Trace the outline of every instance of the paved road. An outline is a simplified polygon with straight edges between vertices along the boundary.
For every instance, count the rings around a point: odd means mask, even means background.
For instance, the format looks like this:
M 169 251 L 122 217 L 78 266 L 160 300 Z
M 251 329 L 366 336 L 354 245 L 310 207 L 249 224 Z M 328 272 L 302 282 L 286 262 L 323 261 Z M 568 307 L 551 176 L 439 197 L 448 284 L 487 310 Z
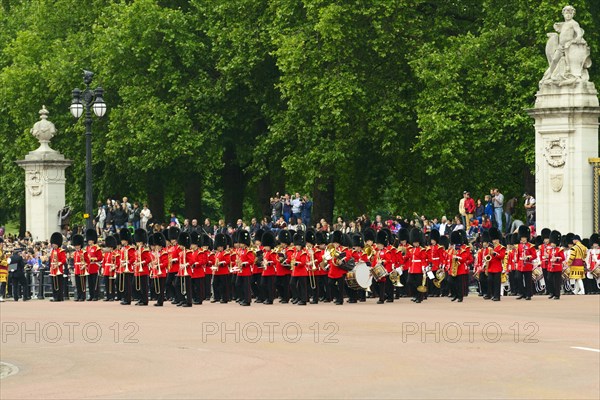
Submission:
M 241 307 L 236 304 L 206 304 L 184 309 L 169 305 L 162 308 L 125 306 L 102 302 L 85 303 L 36 301 L 0 304 L 1 334 L 0 360 L 18 367 L 18 373 L 1 380 L 0 399 L 33 398 L 72 399 L 119 398 L 242 398 L 246 399 L 303 398 L 461 398 L 599 399 L 600 388 L 600 296 L 564 296 L 559 302 L 536 296 L 532 301 L 518 301 L 511 297 L 495 303 L 470 295 L 462 304 L 452 303 L 446 298 L 433 298 L 420 305 L 403 299 L 392 304 L 377 305 L 373 300 L 358 304 L 305 306 L 283 305 Z

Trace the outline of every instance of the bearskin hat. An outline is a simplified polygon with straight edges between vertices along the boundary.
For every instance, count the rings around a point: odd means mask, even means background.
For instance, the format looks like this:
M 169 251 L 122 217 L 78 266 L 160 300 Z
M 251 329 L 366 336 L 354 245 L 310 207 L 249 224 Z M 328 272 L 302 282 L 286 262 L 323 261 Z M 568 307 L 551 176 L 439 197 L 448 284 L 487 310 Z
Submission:
M 352 236 L 349 234 L 344 234 L 344 239 L 342 245 L 346 247 L 352 247 L 353 243 Z
M 275 236 L 273 232 L 271 231 L 267 231 L 263 233 L 262 238 L 262 242 L 261 240 L 262 245 L 267 247 L 274 248 L 276 244 Z
M 327 237 L 326 236 L 323 232 L 319 231 L 317 231 L 315 235 L 316 237 L 316 244 L 319 245 L 323 245 L 328 243 Z
M 550 242 L 551 243 L 553 243 L 559 246 L 561 245 L 562 237 L 560 232 L 556 230 L 552 230 L 549 236 Z
M 163 233 L 162 232 L 158 232 L 153 234 L 154 240 L 155 245 L 163 247 L 163 248 L 166 247 L 166 239 Z
M 450 241 L 452 245 L 459 245 L 463 243 L 463 239 L 461 234 L 460 231 L 453 231 L 450 236 Z
M 283 244 L 288 245 L 291 243 L 292 239 L 290 236 L 290 232 L 289 231 L 284 229 L 284 230 L 279 231 L 277 239 L 278 239 L 279 243 Z
M 226 235 L 222 233 L 219 233 L 215 235 L 214 244 L 215 249 L 219 247 L 227 248 L 227 240 Z
M 534 244 L 536 248 L 543 244 L 544 239 L 543 238 L 541 235 L 539 235 L 535 237 L 535 242 Z
M 315 231 L 312 229 L 308 229 L 305 234 L 305 239 L 306 243 L 309 243 L 313 245 L 317 244 L 317 241 Z
M 251 240 L 250 235 L 248 231 L 241 229 L 243 230 L 238 231 L 238 242 L 247 246 L 250 246 L 251 242 Z
M 599 233 L 595 233 L 590 236 L 590 245 L 599 244 L 600 244 L 600 235 L 597 234 Z
M 200 246 L 204 247 L 208 247 L 210 248 L 212 243 L 211 242 L 211 238 L 206 234 L 204 233 L 200 235 Z
M 63 242 L 63 237 L 61 233 L 59 232 L 55 232 L 51 235 L 50 242 L 51 244 L 56 245 L 59 247 L 61 247 Z
M 567 244 L 572 244 L 574 236 L 574 234 L 572 233 L 567 233 L 565 236 L 565 238 L 567 242 Z
M 389 242 L 388 241 L 388 236 L 386 232 L 382 230 L 381 230 L 377 232 L 376 238 L 376 242 L 377 244 L 381 244 L 385 247 L 388 246 Z
M 294 245 L 299 246 L 305 246 L 305 239 L 304 234 L 300 233 L 296 233 L 293 239 Z
M 85 237 L 86 242 L 93 241 L 94 244 L 96 244 L 98 240 L 98 236 L 96 230 L 94 229 L 87 229 L 85 235 L 86 239 Z
M 190 232 L 190 243 L 195 245 L 200 246 L 202 245 L 201 241 L 201 237 L 199 233 L 195 231 L 191 231 L 193 232 Z
M 502 237 L 501 233 L 498 228 L 494 227 L 493 227 L 489 229 L 489 236 L 491 241 L 496 240 L 500 240 Z
M 189 233 L 185 232 L 181 232 L 179 235 L 177 240 L 179 245 L 182 246 L 183 246 L 187 249 L 189 249 L 191 244 L 190 236 Z
M 154 246 L 155 244 L 155 240 L 154 235 L 150 234 L 147 238 L 148 238 L 148 245 L 150 246 Z
M 231 236 L 227 234 L 224 236 L 226 237 L 227 245 L 231 248 L 233 248 L 233 244 L 234 244 L 232 236 Z
M 333 232 L 330 239 L 330 242 L 333 243 L 343 244 L 344 238 L 342 232 L 338 230 L 337 230 Z
M 129 230 L 125 228 L 124 228 L 120 230 L 119 234 L 121 241 L 127 241 L 130 245 L 132 241 L 132 238 Z
M 370 241 L 375 242 L 376 238 L 376 232 L 371 228 L 367 228 L 364 232 L 364 241 L 366 242 Z
M 491 243 L 491 236 L 489 231 L 483 231 L 481 235 L 481 242 L 484 243 Z
M 409 232 L 407 228 L 401 228 L 398 232 L 398 237 L 400 242 L 404 242 L 402 241 L 408 242 L 409 240 Z
M 411 244 L 418 242 L 420 246 L 421 245 L 423 244 L 423 236 L 421 230 L 417 228 L 414 228 L 410 231 L 409 236 L 410 244 Z
M 551 230 L 548 228 L 543 228 L 541 232 L 541 237 L 544 239 L 548 239 L 550 238 Z
M 446 235 L 440 237 L 439 245 L 440 244 L 442 246 L 446 249 L 448 249 L 450 242 L 449 244 L 449 239 Z
M 358 233 L 355 233 L 352 237 L 352 247 L 364 247 L 364 240 L 362 235 Z
M 73 235 L 71 242 L 72 245 L 75 246 L 83 247 L 84 243 L 84 237 L 80 234 L 75 234 L 77 235 Z
M 116 249 L 118 243 L 117 239 L 113 236 L 107 236 L 105 240 L 105 246 L 114 249 Z
M 429 235 L 430 241 L 434 241 L 439 244 L 440 240 L 440 234 L 439 230 L 435 229 L 432 229 Z
M 139 228 L 134 231 L 134 239 L 135 243 L 139 243 L 140 242 L 147 245 L 148 239 L 146 230 Z
M 264 233 L 264 230 L 262 229 L 258 229 L 254 234 L 254 241 L 260 241 L 262 244 L 262 237 Z
M 518 229 L 518 237 L 521 238 L 527 238 L 528 242 L 530 238 L 530 228 L 524 225 L 520 225 Z
M 180 229 L 174 226 L 172 226 L 168 228 L 168 236 L 169 241 L 176 240 L 178 240 L 178 238 L 180 234 Z

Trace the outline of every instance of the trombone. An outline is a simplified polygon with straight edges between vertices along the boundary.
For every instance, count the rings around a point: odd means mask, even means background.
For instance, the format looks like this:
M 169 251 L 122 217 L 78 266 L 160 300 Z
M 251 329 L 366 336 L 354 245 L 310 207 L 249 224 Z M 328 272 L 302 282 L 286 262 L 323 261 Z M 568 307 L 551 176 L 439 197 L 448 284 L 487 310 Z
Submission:
M 315 272 L 314 272 L 317 268 L 315 264 L 314 253 L 314 252 L 311 246 L 308 250 L 308 251 L 310 258 L 309 266 L 307 266 L 307 271 L 309 279 L 309 281 L 311 289 L 316 289 L 316 283 Z
M 187 259 L 186 255 L 187 251 L 184 247 L 183 252 L 183 263 L 180 264 L 180 270 L 183 269 L 183 272 L 181 273 L 180 280 L 180 290 L 182 295 L 185 296 L 187 295 L 187 291 L 185 281 L 185 277 L 188 276 L 187 269 Z

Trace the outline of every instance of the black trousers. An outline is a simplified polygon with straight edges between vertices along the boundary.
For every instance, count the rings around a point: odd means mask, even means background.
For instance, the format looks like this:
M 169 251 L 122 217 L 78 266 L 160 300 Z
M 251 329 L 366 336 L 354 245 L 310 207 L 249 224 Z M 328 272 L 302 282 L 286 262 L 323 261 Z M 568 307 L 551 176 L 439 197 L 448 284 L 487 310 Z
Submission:
M 231 298 L 230 295 L 230 282 L 229 284 L 230 275 L 215 275 L 213 281 L 213 285 L 214 301 L 229 302 Z
M 554 297 L 560 298 L 561 293 L 562 281 L 562 271 L 558 271 L 556 272 L 548 272 L 549 279 L 546 281 L 548 285 L 551 281 L 550 289 L 549 287 L 550 293 L 549 291 L 550 294 L 556 296 Z
M 489 274 L 486 276 L 484 272 L 481 272 L 480 275 L 479 285 L 480 293 L 484 296 L 491 296 L 491 292 L 490 292 L 488 284 L 489 279 Z
M 13 297 L 15 301 L 19 299 L 22 296 L 24 300 L 29 300 L 30 296 L 29 295 L 29 288 L 25 274 L 16 274 L 12 276 L 12 286 L 13 284 L 12 291 Z
M 321 276 L 317 275 L 314 275 L 314 282 L 315 288 L 309 287 L 309 297 L 313 303 L 318 303 L 319 298 L 321 294 L 320 285 L 320 280 Z
M 329 292 L 328 281 L 328 277 L 325 275 L 317 275 L 317 280 L 319 299 L 328 300 L 326 301 L 331 301 L 331 297 Z
M 492 297 L 492 298 L 496 298 L 500 299 L 501 283 L 501 272 L 494 273 L 490 272 L 491 273 L 488 273 L 487 281 L 488 287 L 488 295 Z
M 132 293 L 132 287 L 133 273 L 124 273 L 122 274 L 124 282 L 123 301 L 127 303 L 131 303 Z
M 202 277 L 200 278 L 192 278 L 192 298 L 194 303 L 197 304 L 201 304 L 204 299 L 204 282 L 206 278 Z
M 298 283 L 297 281 L 297 277 L 293 276 L 291 276 L 289 282 L 289 288 L 291 295 L 291 299 L 293 300 L 297 300 L 298 298 L 298 292 L 297 287 Z
M 518 273 L 517 284 L 519 288 L 519 294 L 523 295 L 526 297 L 531 297 L 533 294 L 532 271 L 517 271 Z
M 65 280 L 63 275 L 59 275 L 57 276 L 50 276 L 51 280 L 53 295 L 53 299 L 56 301 L 63 301 L 64 299 L 64 292 Z
M 329 278 L 329 288 L 331 292 L 332 300 L 335 299 L 335 303 L 343 303 L 344 295 L 345 281 L 345 277 L 341 276 L 343 277 L 337 278 Z
M 306 276 L 298 276 L 300 277 L 296 277 L 297 287 L 297 298 L 300 303 L 307 303 L 308 301 L 308 277 Z
M 464 295 L 464 283 L 466 280 L 467 275 L 458 275 L 455 277 L 451 277 L 452 282 L 451 283 L 451 294 L 458 299 L 463 299 Z
M 115 281 L 116 281 L 116 285 L 115 300 L 122 300 L 123 293 L 121 290 L 121 288 L 123 284 L 123 274 L 119 273 L 116 273 L 115 276 L 116 276 Z
M 0 285 L 0 297 L 4 298 L 7 293 L 7 282 L 1 282 Z
M 290 298 L 290 275 L 285 275 L 281 276 L 277 276 L 276 279 L 276 285 L 279 297 L 281 297 L 282 302 L 288 302 Z
M 108 276 L 104 276 L 105 298 L 108 300 L 114 300 L 116 288 L 115 287 L 115 279 Z
M 550 279 L 550 274 L 547 269 L 543 269 L 543 273 L 544 279 L 546 286 L 545 292 L 546 294 L 550 294 L 553 293 L 553 289 L 552 287 L 553 283 L 551 277 Z
M 260 273 L 256 274 L 257 273 L 253 274 L 251 278 L 251 282 L 252 294 L 254 298 L 262 302 L 264 300 L 264 296 L 260 283 L 261 279 L 261 275 Z
M 350 288 L 346 280 L 344 278 L 345 290 L 348 296 L 349 301 L 353 303 L 357 302 L 358 295 L 357 290 Z
M 269 303 L 273 303 L 275 295 L 275 276 L 262 276 L 261 279 L 261 284 L 262 290 L 265 296 L 265 301 Z
M 76 289 L 76 300 L 85 300 L 86 277 L 85 275 L 75 275 Z
M 422 273 L 409 273 L 408 276 L 407 282 L 410 288 L 411 293 L 412 293 L 414 298 L 418 300 L 423 300 L 423 293 L 420 292 L 416 289 L 421 285 L 422 281 L 423 275 Z
M 155 289 L 157 296 L 157 304 L 163 305 L 162 304 L 164 303 L 165 295 L 165 287 L 166 277 L 161 277 L 159 278 L 154 278 L 153 281 L 153 285 Z
M 213 282 L 213 276 L 212 274 L 210 275 L 206 275 L 204 281 L 204 296 L 205 294 L 204 300 L 210 300 L 211 296 L 211 290 Z
M 176 295 L 175 282 L 177 273 L 175 272 L 170 272 L 167 274 L 165 286 L 166 298 L 169 299 L 173 301 L 178 300 L 176 299 Z
M 181 276 L 177 277 L 179 285 L 179 291 L 181 294 L 181 298 L 183 302 L 189 305 L 193 305 L 193 300 L 192 298 L 193 294 L 191 280 L 191 276 Z
M 239 276 L 238 274 L 237 279 L 239 294 L 239 298 L 241 301 L 241 303 L 251 304 L 251 276 Z
M 140 276 L 134 277 L 134 278 L 136 282 L 135 286 L 139 296 L 138 301 L 142 304 L 148 304 L 148 288 L 149 284 L 148 279 L 148 275 L 142 275 Z
M 508 276 L 511 294 L 517 295 L 520 294 L 519 291 L 518 277 L 521 273 L 518 271 L 512 270 L 514 271 L 510 271 Z
M 89 297 L 87 298 L 98 300 L 98 294 L 99 290 L 98 281 L 98 273 L 94 273 L 89 275 L 87 280 Z

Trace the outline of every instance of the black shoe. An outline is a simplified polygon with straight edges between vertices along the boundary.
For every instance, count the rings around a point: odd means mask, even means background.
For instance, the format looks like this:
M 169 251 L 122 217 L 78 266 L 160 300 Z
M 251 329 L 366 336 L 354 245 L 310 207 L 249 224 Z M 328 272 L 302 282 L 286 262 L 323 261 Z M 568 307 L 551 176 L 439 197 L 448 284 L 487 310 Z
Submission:
M 357 303 L 357 300 L 348 300 L 348 303 Z
M 459 299 L 456 301 L 460 302 L 463 302 L 463 299 Z
M 172 303 L 170 304 L 178 305 L 176 304 L 180 303 L 175 300 L 174 300 L 170 302 Z
M 141 306 L 146 306 L 149 304 L 144 302 L 139 303 L 141 302 L 137 303 L 134 305 Z
M 161 307 L 164 305 L 161 303 L 155 303 L 154 306 Z
M 292 302 L 292 304 L 297 304 L 298 302 L 298 300 L 297 299 L 293 299 Z
M 314 300 L 309 303 L 311 304 L 318 304 L 318 301 L 314 301 Z
M 59 300 L 52 298 L 48 301 L 52 302 L 56 302 Z
M 290 302 L 286 300 L 287 301 L 281 301 L 279 302 L 283 304 L 287 304 Z
M 552 299 L 556 300 L 560 300 L 560 297 L 556 296 Z
M 108 301 L 112 302 L 116 300 L 112 298 L 108 300 Z
M 325 303 L 330 303 L 331 301 L 332 300 L 325 299 L 321 301 Z
M 224 300 L 220 300 L 221 301 L 218 303 L 225 304 L 228 302 Z
M 193 301 L 193 305 L 200 305 L 203 304 L 199 301 Z
M 92 301 L 98 301 L 98 298 L 93 298 Z
M 250 306 L 251 304 L 249 302 L 243 301 L 239 304 L 242 306 Z
M 487 300 L 491 299 L 491 297 L 486 295 L 487 296 L 483 296 L 483 299 Z
M 254 302 L 257 303 L 263 303 L 263 300 L 259 299 L 255 299 Z
M 494 297 L 493 296 L 492 301 L 500 301 L 500 298 Z
M 481 293 L 479 293 L 478 296 L 481 297 L 484 295 Z
M 550 295 L 549 297 L 548 295 L 548 299 L 552 299 L 556 297 L 554 295 Z
M 420 303 L 423 301 L 419 299 L 418 299 L 414 301 L 416 302 L 414 303 Z
M 211 302 L 209 303 L 215 303 L 218 301 L 214 299 L 213 299 L 209 301 Z
M 187 303 L 184 303 L 180 306 L 182 307 L 186 307 L 184 308 L 191 307 L 192 307 L 192 304 Z
M 412 302 L 416 302 L 417 299 L 413 297 L 411 300 Z
M 110 299 L 103 299 L 104 302 L 106 302 L 110 301 Z
M 387 298 L 386 302 L 390 303 L 394 302 L 394 299 L 392 298 L 388 299 Z
M 529 296 L 525 297 L 525 300 L 531 300 L 531 298 L 532 297 Z
M 121 301 L 120 304 L 123 305 L 130 305 L 131 303 L 132 302 Z
M 518 300 L 525 298 L 525 296 L 524 295 L 520 295 L 515 298 Z
M 300 301 L 296 304 L 299 305 L 303 306 L 307 305 L 307 303 L 303 301 Z
M 457 297 L 453 297 L 451 300 L 452 302 L 457 300 L 458 298 Z
M 334 304 L 337 305 L 343 305 L 343 302 L 336 301 Z
M 263 304 L 267 305 L 271 305 L 274 303 L 271 301 L 264 301 Z
M 183 305 L 187 303 L 179 302 L 181 303 L 177 303 L 176 306 L 179 307 L 183 306 Z
M 366 302 L 366 299 L 360 299 L 357 301 L 362 302 Z
M 379 300 L 378 299 L 377 304 L 384 304 L 384 301 L 383 300 Z

